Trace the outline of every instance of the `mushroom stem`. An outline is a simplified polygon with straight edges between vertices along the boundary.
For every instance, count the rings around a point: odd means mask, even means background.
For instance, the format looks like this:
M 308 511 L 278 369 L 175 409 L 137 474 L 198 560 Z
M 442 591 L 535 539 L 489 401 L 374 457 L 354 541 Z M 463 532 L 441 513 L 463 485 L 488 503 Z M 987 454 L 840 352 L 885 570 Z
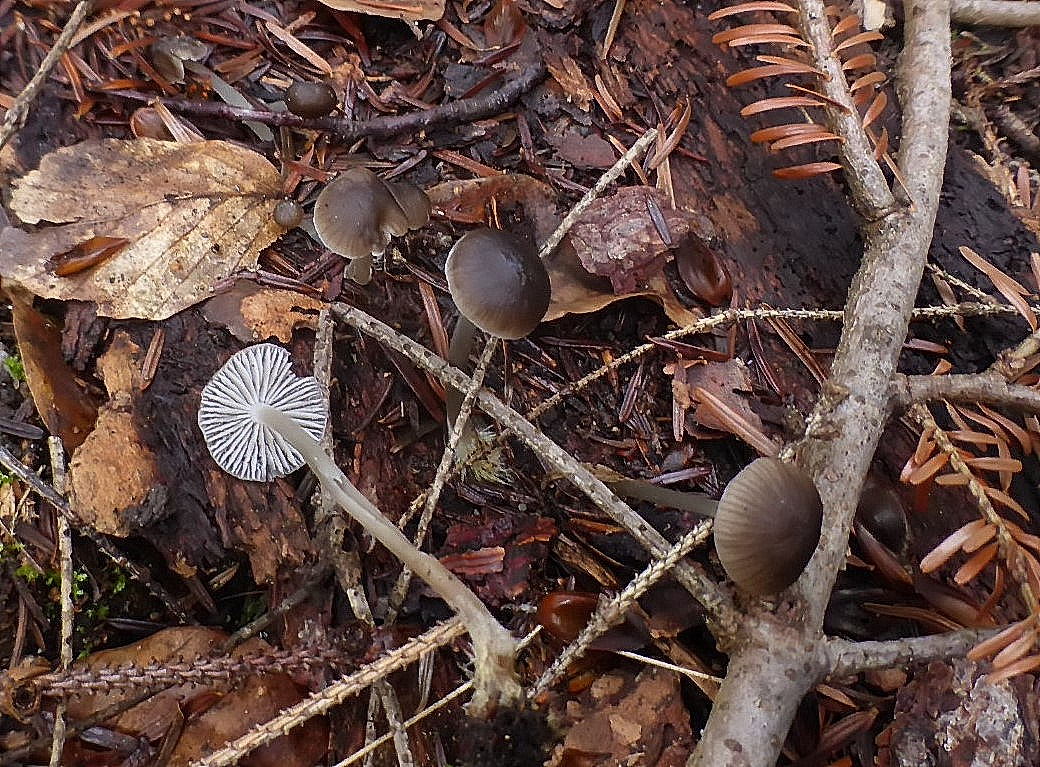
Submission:
M 714 517 L 719 502 L 702 493 L 681 491 L 659 486 L 644 480 L 622 478 L 603 481 L 616 493 L 625 497 L 645 501 L 659 507 L 683 510 L 705 517 Z
M 449 364 L 464 371 L 468 369 L 469 354 L 474 344 L 477 328 L 470 320 L 460 313 L 449 343 L 448 360 Z M 465 393 L 449 386 L 445 393 L 446 418 L 449 431 L 454 427 Z
M 470 713 L 485 713 L 499 702 L 509 704 L 519 700 L 521 691 L 514 672 L 516 641 L 507 630 L 495 620 L 485 606 L 470 589 L 434 557 L 419 550 L 350 481 L 313 438 L 298 423 L 276 408 L 261 404 L 256 411 L 257 420 L 275 431 L 297 450 L 338 505 L 429 586 L 454 609 L 465 624 L 472 641 L 475 669 L 473 698 L 470 704 Z

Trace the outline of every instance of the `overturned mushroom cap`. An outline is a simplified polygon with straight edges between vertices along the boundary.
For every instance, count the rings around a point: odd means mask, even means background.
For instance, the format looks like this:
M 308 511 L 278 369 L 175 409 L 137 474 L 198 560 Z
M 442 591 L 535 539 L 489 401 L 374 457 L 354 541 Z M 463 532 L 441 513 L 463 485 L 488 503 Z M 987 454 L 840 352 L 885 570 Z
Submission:
M 366 168 L 358 167 L 344 172 L 326 186 L 316 200 L 313 216 L 314 229 L 323 243 L 331 250 L 350 259 L 366 258 L 383 253 L 391 238 L 424 225 L 429 219 L 430 208 L 427 196 L 415 187 L 401 183 L 387 183 Z
M 260 344 L 245 348 L 232 356 L 202 390 L 198 422 L 209 451 L 220 467 L 239 479 L 264 482 L 289 474 L 303 466 L 305 458 L 264 421 L 264 411 L 270 409 L 280 411 L 293 420 L 318 441 L 324 434 L 328 419 L 328 412 L 318 382 L 312 377 L 297 377 L 291 368 L 290 355 L 286 349 L 272 344 Z
M 529 334 L 540 323 L 548 308 L 550 299 L 550 280 L 544 265 L 533 248 L 518 237 L 508 232 L 484 228 L 468 232 L 452 247 L 445 265 L 445 274 L 449 291 L 460 312 L 476 326 L 490 334 L 504 339 L 517 339 Z
M 724 569 L 737 586 L 754 595 L 774 594 L 792 584 L 803 571 L 819 541 L 822 518 L 822 502 L 812 481 L 799 467 L 771 458 L 759 458 L 737 474 L 724 491 L 715 516 L 714 533 L 717 552 Z

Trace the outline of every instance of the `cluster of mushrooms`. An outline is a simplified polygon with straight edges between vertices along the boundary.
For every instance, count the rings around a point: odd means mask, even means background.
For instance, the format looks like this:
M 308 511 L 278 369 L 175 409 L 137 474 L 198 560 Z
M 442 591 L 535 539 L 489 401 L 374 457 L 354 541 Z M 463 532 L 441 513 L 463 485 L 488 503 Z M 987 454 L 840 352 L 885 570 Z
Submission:
M 465 624 L 473 645 L 474 695 L 469 707 L 472 713 L 486 713 L 498 705 L 519 703 L 522 694 L 513 668 L 517 642 L 470 589 L 435 558 L 417 549 L 349 480 L 319 445 L 329 421 L 328 404 L 314 378 L 294 375 L 288 350 L 265 342 L 236 352 L 217 372 L 202 391 L 198 422 L 209 452 L 220 467 L 236 478 L 264 483 L 308 465 L 333 500 L 450 605 Z M 821 503 L 813 483 L 799 468 L 768 457 L 749 464 L 726 488 L 715 514 L 716 545 L 722 565 L 740 588 L 756 596 L 780 591 L 795 581 L 815 549 L 820 533 Z M 460 314 L 449 348 L 449 362 L 460 367 L 468 360 L 476 328 L 499 338 L 516 339 L 531 333 L 545 314 L 551 297 L 548 273 L 532 247 L 511 233 L 484 228 L 466 233 L 451 249 L 445 267 L 446 282 Z M 425 193 L 409 184 L 384 181 L 367 169 L 355 168 L 343 173 L 319 194 L 314 209 L 314 226 L 324 244 L 362 266 L 355 273 L 370 273 L 373 257 L 382 254 L 391 238 L 426 224 L 431 208 Z M 448 399 L 449 421 L 457 414 L 458 399 Z

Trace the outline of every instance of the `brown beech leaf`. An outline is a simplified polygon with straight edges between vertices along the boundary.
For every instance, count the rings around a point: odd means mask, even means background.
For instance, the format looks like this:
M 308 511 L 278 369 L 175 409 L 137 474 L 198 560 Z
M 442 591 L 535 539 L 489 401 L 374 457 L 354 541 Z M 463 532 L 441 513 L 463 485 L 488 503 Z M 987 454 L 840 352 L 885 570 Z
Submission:
M 617 293 L 612 289 L 611 282 L 608 278 L 590 273 L 583 267 L 571 242 L 566 238 L 563 243 L 547 257 L 545 263 L 551 282 L 551 302 L 543 321 L 558 319 L 568 313 L 589 313 L 597 311 L 618 300 L 635 297 L 646 297 L 659 303 L 671 321 L 680 326 L 691 325 L 703 316 L 685 307 L 675 295 L 663 273 L 658 273 L 651 277 L 644 286 L 629 293 Z
M 30 233 L 11 226 L 0 232 L 0 274 L 47 298 L 95 301 L 100 315 L 122 318 L 163 319 L 207 297 L 213 285 L 236 271 L 255 268 L 259 252 L 283 232 L 271 218 L 280 190 L 278 171 L 263 156 L 223 141 L 180 143 L 144 139 L 128 140 L 91 140 L 58 150 L 44 157 L 39 168 L 16 181 L 10 207 L 25 224 L 55 223 Z M 55 273 L 53 260 L 98 237 L 128 240 L 127 244 L 96 265 L 62 277 Z
M 445 5 L 443 0 L 318 0 L 323 4 L 336 10 L 401 19 L 408 21 L 431 20 L 439 20 L 444 14 Z
M 548 185 L 532 177 L 522 174 L 504 173 L 488 177 L 444 182 L 434 186 L 427 191 L 432 207 L 446 217 L 458 223 L 483 223 L 487 217 L 487 207 L 493 198 L 499 206 L 522 205 L 527 218 L 533 220 L 539 240 L 545 239 L 555 225 L 555 211 L 554 192 Z
M 61 350 L 61 331 L 53 322 L 32 306 L 32 295 L 15 285 L 7 285 L 7 293 L 11 301 L 11 310 L 15 333 L 24 366 L 28 386 L 38 413 L 51 434 L 59 436 L 68 450 L 73 450 L 80 446 L 94 427 L 97 416 L 97 405 L 82 387 L 77 383 L 75 373 L 65 360 Z
M 262 675 L 240 675 L 233 690 L 215 689 L 203 683 L 160 688 L 142 702 L 105 721 L 105 726 L 142 737 L 168 734 L 173 740 L 166 764 L 172 767 L 184 767 L 277 714 L 282 709 L 299 702 L 304 695 L 286 674 L 270 673 Z M 220 648 L 227 635 L 220 630 L 200 627 L 178 627 L 165 629 L 135 644 L 93 653 L 86 659 L 75 664 L 74 668 L 115 673 L 114 669 L 132 665 L 139 668 L 182 663 L 220 653 Z M 307 767 L 314 764 L 326 747 L 327 721 L 319 717 L 254 752 L 241 763 L 264 767 Z M 117 687 L 106 693 L 74 695 L 68 702 L 69 716 L 80 720 L 132 700 L 140 688 Z M 232 650 L 231 656 L 261 653 L 271 648 L 262 639 L 252 639 Z
M 201 309 L 207 320 L 227 327 L 235 337 L 246 343 L 253 343 L 273 338 L 288 344 L 295 329 L 302 327 L 316 329 L 318 314 L 325 304 L 314 298 L 292 291 L 262 287 L 247 281 L 238 281 L 232 289 L 208 300 Z
M 134 534 L 166 513 L 164 507 L 168 490 L 160 481 L 159 462 L 153 450 L 147 445 L 131 412 L 131 400 L 140 383 L 140 373 L 144 350 L 133 343 L 125 332 L 119 331 L 107 351 L 99 358 L 98 368 L 111 397 L 99 413 L 96 427 L 74 453 L 70 466 L 70 502 L 77 516 L 98 532 L 123 537 Z

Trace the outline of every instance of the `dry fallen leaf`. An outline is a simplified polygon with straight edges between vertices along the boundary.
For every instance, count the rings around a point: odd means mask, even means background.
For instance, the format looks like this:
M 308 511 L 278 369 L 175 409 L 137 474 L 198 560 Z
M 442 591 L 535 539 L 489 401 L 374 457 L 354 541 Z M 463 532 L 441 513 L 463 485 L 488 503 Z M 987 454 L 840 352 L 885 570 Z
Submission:
M 248 281 L 238 281 L 232 289 L 216 296 L 206 302 L 202 309 L 204 316 L 211 322 L 227 327 L 235 337 L 246 343 L 254 343 L 274 337 L 283 343 L 288 344 L 295 329 L 302 327 L 316 329 L 318 312 L 326 305 L 316 299 L 291 291 L 262 287 Z
M 431 20 L 438 20 L 443 16 L 445 7 L 443 0 L 320 0 L 321 3 L 336 10 L 401 19 L 408 21 Z
M 61 352 L 61 332 L 55 324 L 32 306 L 32 295 L 14 285 L 8 285 L 6 290 L 11 302 L 11 311 L 17 342 L 24 366 L 27 382 L 38 413 L 52 435 L 59 436 L 68 450 L 73 450 L 80 446 L 93 428 L 97 415 L 97 406 L 84 389 L 77 383 L 75 373 L 66 362 Z
M 99 315 L 123 318 L 163 319 L 206 298 L 214 284 L 239 270 L 255 268 L 258 252 L 276 239 L 282 231 L 271 217 L 280 191 L 278 171 L 263 156 L 223 141 L 208 141 L 185 144 L 147 139 L 127 140 L 90 140 L 44 156 L 39 169 L 16 181 L 10 207 L 25 224 L 56 223 L 29 233 L 11 226 L 0 231 L 0 274 L 47 298 L 96 301 Z M 124 238 L 130 242 L 99 264 L 64 277 L 54 274 L 54 260 L 97 237 Z
M 79 519 L 98 532 L 123 537 L 133 534 L 165 514 L 166 488 L 159 480 L 159 467 L 156 455 L 144 442 L 132 413 L 131 400 L 140 382 L 140 368 L 144 352 L 121 330 L 98 362 L 99 371 L 111 396 L 98 415 L 96 427 L 74 453 L 70 466 L 70 502 Z

